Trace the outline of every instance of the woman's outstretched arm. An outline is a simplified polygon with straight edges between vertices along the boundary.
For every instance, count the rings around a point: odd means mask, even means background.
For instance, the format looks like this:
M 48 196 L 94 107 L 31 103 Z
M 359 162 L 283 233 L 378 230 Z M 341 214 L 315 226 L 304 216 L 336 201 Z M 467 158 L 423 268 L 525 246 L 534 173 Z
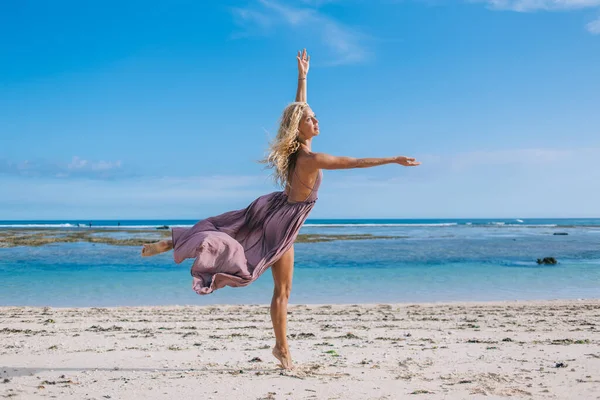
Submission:
M 312 169 L 327 169 L 329 170 L 342 169 L 365 168 L 378 166 L 388 164 L 399 164 L 405 166 L 417 166 L 421 164 L 412 157 L 401 156 L 380 158 L 357 158 L 341 156 L 333 156 L 328 154 L 307 152 L 298 160 L 300 163 L 308 165 Z
M 310 58 L 307 54 L 306 49 L 301 52 L 299 51 L 297 56 L 298 64 L 298 83 L 296 97 L 295 102 L 307 102 L 307 76 L 309 68 Z

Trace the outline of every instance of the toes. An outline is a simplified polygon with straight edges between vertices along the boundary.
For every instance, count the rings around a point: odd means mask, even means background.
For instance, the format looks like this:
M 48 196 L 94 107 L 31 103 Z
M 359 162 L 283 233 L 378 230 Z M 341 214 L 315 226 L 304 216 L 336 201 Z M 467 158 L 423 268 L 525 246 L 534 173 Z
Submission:
M 152 251 L 152 247 L 153 246 L 145 244 L 147 245 L 143 245 L 142 252 L 142 256 L 150 256 L 154 253 Z

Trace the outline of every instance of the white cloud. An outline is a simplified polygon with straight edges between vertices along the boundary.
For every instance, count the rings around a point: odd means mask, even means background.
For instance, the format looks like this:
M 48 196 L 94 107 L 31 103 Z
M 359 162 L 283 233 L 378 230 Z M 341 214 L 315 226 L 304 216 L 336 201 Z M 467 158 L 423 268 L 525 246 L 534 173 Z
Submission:
M 67 168 L 70 169 L 78 169 L 85 168 L 85 167 L 87 164 L 87 160 L 83 160 L 76 156 L 74 156 L 72 162 L 67 165 Z
M 591 22 L 586 25 L 586 29 L 591 33 L 596 35 L 600 35 L 600 16 L 599 18 Z
M 233 14 L 239 25 L 244 28 L 245 32 L 233 34 L 234 38 L 256 35 L 266 35 L 274 33 L 279 29 L 288 29 L 297 34 L 306 36 L 306 41 L 310 42 L 311 35 L 316 35 L 321 42 L 332 52 L 330 65 L 351 64 L 365 61 L 370 56 L 363 43 L 366 37 L 353 29 L 326 15 L 317 9 L 306 6 L 300 7 L 294 7 L 270 0 L 259 0 L 254 7 L 232 9 Z M 304 1 L 316 8 L 326 2 L 320 1 Z
M 485 3 L 489 5 L 491 9 L 498 10 L 506 10 L 520 12 L 551 11 L 563 11 L 583 9 L 596 8 L 600 8 L 600 0 L 469 0 L 467 1 L 478 3 Z M 587 31 L 593 34 L 600 34 L 600 17 L 598 19 L 587 24 L 586 27 Z
M 484 2 L 490 5 L 492 8 L 502 10 L 511 10 L 513 11 L 524 12 L 540 10 L 569 10 L 576 9 L 591 8 L 600 6 L 600 0 L 474 0 L 478 2 Z
M 245 207 L 258 196 L 276 190 L 265 174 L 264 176 L 207 176 L 185 177 L 141 177 L 112 180 L 103 180 L 82 178 L 74 179 L 56 179 L 49 177 L 32 177 L 0 176 L 0 185 L 3 189 L 3 195 L 0 199 L 0 215 L 10 219 L 44 219 L 61 218 L 68 219 L 183 218 L 201 218 L 231 210 Z
M 74 156 L 69 163 L 44 160 L 27 160 L 19 162 L 15 162 L 7 160 L 0 160 L 0 174 L 13 175 L 32 177 L 53 177 L 58 178 L 83 177 L 97 179 L 109 179 L 124 175 L 126 173 L 122 169 L 122 161 L 91 161 Z
M 326 172 L 313 218 L 459 218 L 578 217 L 593 217 L 598 215 L 597 201 L 600 196 L 600 187 L 596 182 L 600 181 L 600 148 L 584 149 L 519 149 L 495 151 L 483 151 L 455 154 L 422 156 L 414 155 L 424 163 L 416 168 L 386 166 L 388 179 L 377 177 L 371 170 Z
M 435 155 L 414 155 L 424 163 L 416 168 L 393 166 L 363 170 L 325 171 L 319 200 L 310 218 L 360 218 L 549 217 L 597 216 L 600 187 L 597 183 L 600 179 L 600 148 L 568 149 L 531 148 Z M 0 176 L 3 195 L 0 199 L 0 214 L 6 219 L 59 219 L 202 218 L 245 207 L 257 197 L 275 190 L 267 174 L 241 176 L 143 177 L 109 180 L 36 178 L 16 176 Z
M 320 7 L 327 4 L 334 3 L 338 3 L 342 1 L 343 0 L 301 0 L 302 2 L 303 3 L 312 6 L 316 7 Z

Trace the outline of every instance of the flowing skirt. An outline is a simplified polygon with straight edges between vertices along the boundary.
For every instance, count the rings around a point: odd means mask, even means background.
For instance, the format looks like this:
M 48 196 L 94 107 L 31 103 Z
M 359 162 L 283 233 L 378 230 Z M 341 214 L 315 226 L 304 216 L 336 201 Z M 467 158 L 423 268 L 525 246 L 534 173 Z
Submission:
M 249 285 L 278 260 L 293 244 L 302 226 L 315 204 L 316 200 L 312 201 L 291 203 L 284 192 L 274 192 L 258 198 L 244 209 L 232 211 L 200 221 L 190 228 L 172 228 L 172 236 L 175 262 L 180 263 L 189 258 L 195 259 L 191 268 L 191 274 L 193 278 L 193 288 L 198 294 L 205 295 L 225 286 L 239 287 Z

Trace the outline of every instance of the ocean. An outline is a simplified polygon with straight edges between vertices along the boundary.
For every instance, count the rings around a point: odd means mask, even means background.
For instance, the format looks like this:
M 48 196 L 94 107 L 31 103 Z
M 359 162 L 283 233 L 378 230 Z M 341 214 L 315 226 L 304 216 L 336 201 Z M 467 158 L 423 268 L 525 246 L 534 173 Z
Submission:
M 294 280 L 290 302 L 294 304 L 432 302 L 600 298 L 600 218 L 578 219 L 523 219 L 449 219 L 379 220 L 357 219 L 337 220 L 309 219 L 299 233 L 323 235 L 370 234 L 389 238 L 296 244 Z M 170 252 L 151 258 L 141 258 L 139 246 L 120 246 L 84 242 L 72 243 L 54 243 L 38 247 L 23 246 L 0 248 L 0 306 L 17 305 L 64 307 L 92 307 L 150 305 L 269 304 L 273 288 L 270 270 L 248 287 L 221 289 L 207 296 L 199 296 L 191 289 L 190 260 L 179 265 L 174 263 Z M 0 231 L 45 228 L 61 231 L 94 229 L 148 230 L 161 226 L 190 226 L 196 222 L 191 220 L 82 220 L 74 221 L 58 220 L 54 221 L 0 221 Z M 537 265 L 536 259 L 555 256 L 557 265 Z M 106 235 L 123 238 L 132 233 L 107 232 Z

